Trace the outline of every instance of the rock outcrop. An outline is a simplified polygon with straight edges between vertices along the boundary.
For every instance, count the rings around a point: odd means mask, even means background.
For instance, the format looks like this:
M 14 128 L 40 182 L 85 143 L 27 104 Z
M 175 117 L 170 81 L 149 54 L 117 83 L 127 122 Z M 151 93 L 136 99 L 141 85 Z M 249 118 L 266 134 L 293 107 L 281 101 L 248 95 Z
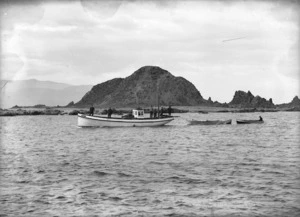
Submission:
M 300 98 L 299 100 L 298 96 L 295 96 L 292 101 L 291 100 L 290 106 L 300 106 Z
M 118 78 L 110 80 L 95 86 L 87 93 L 84 96 L 79 102 L 75 103 L 74 107 L 85 107 L 93 105 L 99 107 L 122 107 L 155 106 L 159 103 L 160 105 L 187 106 L 206 104 L 207 100 L 203 99 L 200 93 L 191 82 L 181 77 L 175 77 L 169 72 L 156 66 L 144 66 L 136 71 L 131 75 L 125 78 Z
M 234 96 L 232 100 L 229 104 L 230 107 L 243 108 L 275 108 L 275 106 L 271 98 L 268 100 L 259 96 L 254 96 L 249 90 L 247 93 L 243 91 L 236 91 Z
M 298 96 L 295 96 L 291 102 L 287 104 L 287 106 L 289 109 L 289 111 L 300 111 L 300 98 L 299 100 Z
M 298 96 L 295 96 L 291 102 L 289 103 L 280 104 L 276 105 L 277 107 L 277 108 L 286 110 L 291 111 L 300 111 L 300 98 L 299 100 Z
M 75 102 L 74 104 L 74 101 L 72 101 L 65 106 L 66 107 L 70 107 L 74 106 Z
M 205 106 L 218 107 L 228 107 L 228 104 L 226 103 L 221 103 L 217 101 L 212 101 L 211 97 L 209 97 L 205 104 Z

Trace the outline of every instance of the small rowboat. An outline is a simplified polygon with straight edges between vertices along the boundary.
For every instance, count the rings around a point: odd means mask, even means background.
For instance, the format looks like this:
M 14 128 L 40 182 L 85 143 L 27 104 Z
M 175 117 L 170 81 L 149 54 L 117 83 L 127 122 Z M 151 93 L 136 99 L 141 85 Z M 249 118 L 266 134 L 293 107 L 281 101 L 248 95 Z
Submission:
M 93 116 L 81 114 L 78 114 L 78 126 L 81 127 L 147 127 L 162 126 L 174 120 L 174 118 L 169 116 L 170 117 L 152 118 L 154 119 L 146 118 L 144 116 L 144 111 L 142 110 L 133 110 L 133 118 L 123 117 L 125 118 L 117 117 L 107 117 L 95 115 Z
M 236 120 L 237 124 L 261 124 L 265 122 L 262 120 Z
M 229 120 L 221 121 L 223 120 L 208 121 L 210 120 L 205 121 L 201 121 L 195 120 L 189 121 L 189 124 L 192 125 L 218 125 L 231 124 L 232 120 L 230 118 Z

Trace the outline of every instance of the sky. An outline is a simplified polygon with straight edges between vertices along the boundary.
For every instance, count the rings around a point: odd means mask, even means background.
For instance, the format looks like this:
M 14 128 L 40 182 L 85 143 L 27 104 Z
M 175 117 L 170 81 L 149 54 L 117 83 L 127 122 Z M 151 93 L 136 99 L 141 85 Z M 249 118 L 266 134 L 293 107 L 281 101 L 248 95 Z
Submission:
M 205 99 L 211 97 L 213 101 L 230 102 L 236 90 L 251 91 L 254 96 L 258 95 L 267 99 L 272 98 L 275 104 L 290 102 L 299 92 L 300 75 L 299 68 L 299 3 L 292 1 L 191 1 L 184 0 L 166 1 L 135 0 L 125 1 L 88 0 L 73 1 L 41 1 L 0 1 L 1 21 L 1 80 L 37 79 L 78 85 L 89 84 L 95 85 L 117 77 L 125 78 L 143 66 L 152 65 L 161 67 L 176 76 L 181 76 L 193 83 Z

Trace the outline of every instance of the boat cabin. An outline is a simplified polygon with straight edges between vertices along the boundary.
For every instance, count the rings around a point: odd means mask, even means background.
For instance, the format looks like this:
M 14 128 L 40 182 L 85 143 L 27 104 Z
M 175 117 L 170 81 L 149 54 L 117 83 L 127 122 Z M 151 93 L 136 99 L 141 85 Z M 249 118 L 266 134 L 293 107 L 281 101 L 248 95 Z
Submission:
M 134 117 L 135 118 L 139 118 L 137 119 L 141 118 L 144 118 L 144 110 L 138 109 L 134 109 L 132 112 L 132 113 Z

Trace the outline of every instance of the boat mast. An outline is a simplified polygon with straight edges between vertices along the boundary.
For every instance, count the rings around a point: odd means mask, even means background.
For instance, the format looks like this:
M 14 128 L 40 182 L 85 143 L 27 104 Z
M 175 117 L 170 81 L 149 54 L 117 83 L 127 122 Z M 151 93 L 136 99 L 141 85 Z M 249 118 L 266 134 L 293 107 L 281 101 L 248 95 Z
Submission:
M 136 92 L 135 96 L 136 94 L 136 103 L 138 109 L 139 107 L 139 101 L 138 96 L 138 92 Z
M 158 114 L 159 112 L 159 81 L 157 84 L 157 100 Z

